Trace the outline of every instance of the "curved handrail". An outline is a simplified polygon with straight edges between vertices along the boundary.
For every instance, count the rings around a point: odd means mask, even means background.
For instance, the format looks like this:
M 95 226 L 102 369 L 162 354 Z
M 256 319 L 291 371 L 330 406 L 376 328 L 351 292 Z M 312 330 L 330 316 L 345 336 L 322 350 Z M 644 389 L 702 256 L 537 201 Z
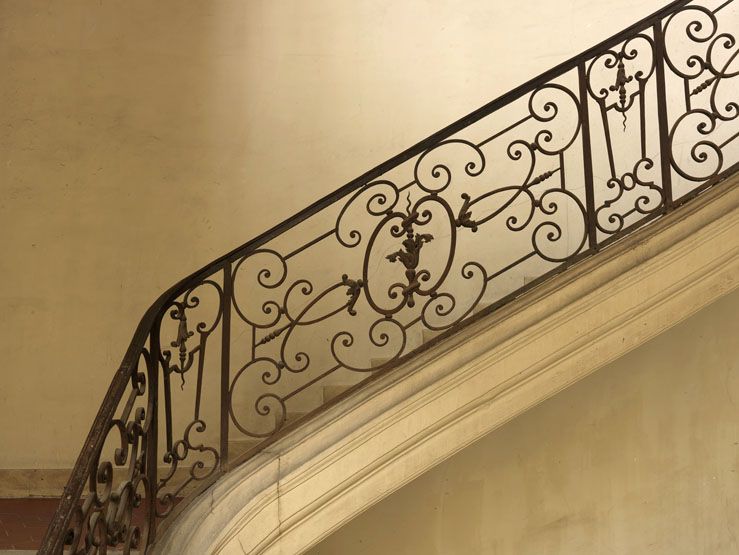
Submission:
M 418 265 L 423 246 L 438 239 L 418 231 L 432 219 L 431 212 L 438 208 L 449 214 L 452 238 L 461 230 L 476 229 L 522 201 L 531 200 L 531 213 L 524 225 L 511 215 L 506 224 L 511 232 L 517 232 L 533 221 L 535 211 L 550 216 L 558 210 L 555 201 L 543 199 L 556 193 L 550 188 L 538 195 L 533 190 L 559 172 L 562 186 L 557 190 L 583 218 L 583 239 L 562 256 L 537 247 L 537 239 L 548 224 L 548 240 L 555 243 L 563 234 L 562 225 L 545 219 L 531 234 L 535 254 L 544 261 L 558 264 L 487 305 L 482 313 L 487 313 L 549 276 L 685 202 L 736 170 L 738 161 L 723 152 L 736 135 L 721 143 L 699 140 L 690 153 L 693 162 L 704 164 L 711 155 L 720 157 L 714 172 L 696 174 L 684 170 L 673 149 L 674 134 L 687 116 L 703 117 L 705 125 L 697 131 L 703 136 L 716 129 L 716 121 L 734 122 L 739 112 L 731 102 L 718 107 L 716 97 L 719 86 L 734 77 L 734 57 L 725 56 L 721 64 L 714 63 L 712 49 L 732 51 L 736 43 L 731 34 L 718 32 L 717 14 L 734 1 L 729 0 L 712 11 L 691 0 L 676 0 L 621 32 L 492 101 L 362 175 L 279 224 L 186 277 L 162 294 L 144 314 L 87 436 L 42 545 L 40 553 L 61 553 L 65 541 L 103 551 L 106 544 L 145 548 L 153 542 L 157 525 L 169 514 L 182 489 L 156 499 L 168 479 L 157 474 L 163 442 L 158 441 L 160 404 L 164 402 L 167 436 L 164 460 L 175 471 L 189 451 L 214 451 L 215 460 L 204 486 L 228 469 L 229 414 L 240 431 L 232 410 L 235 380 L 230 373 L 231 313 L 235 309 L 252 330 L 252 362 L 258 360 L 255 350 L 283 334 L 282 341 L 296 329 L 328 318 L 307 316 L 321 300 L 341 288 L 350 298 L 329 316 L 345 310 L 351 315 L 360 295 L 385 319 L 373 323 L 369 332 L 374 345 L 390 342 L 388 332 L 375 332 L 379 322 L 393 322 L 397 311 L 414 306 L 414 295 L 430 299 L 416 320 L 427 330 L 449 335 L 471 321 L 474 308 L 481 306 L 484 290 L 452 324 L 433 324 L 425 312 L 433 300 L 437 317 L 450 314 L 458 300 L 439 288 L 452 267 L 449 260 L 435 285 L 427 285 L 432 273 Z M 365 257 L 362 277 L 347 275 L 308 303 L 298 314 L 290 314 L 289 297 L 293 287 L 314 287 L 309 280 L 297 280 L 288 290 L 282 303 L 265 301 L 263 313 L 272 302 L 278 319 L 268 325 L 255 324 L 241 314 L 234 295 L 236 274 L 244 260 L 259 253 L 274 253 L 287 272 L 286 259 L 334 235 L 343 246 L 355 247 L 340 238 L 342 213 L 364 192 L 386 185 L 391 193 L 378 193 L 371 198 L 387 205 L 374 211 L 367 200 L 367 213 L 382 220 L 374 226 Z M 519 184 L 487 190 L 473 199 L 466 191 L 456 214 L 451 200 L 439 200 L 453 178 L 451 168 L 439 161 L 425 177 L 432 181 L 448 177 L 447 184 L 435 189 L 419 178 L 425 158 L 431 159 L 440 148 L 461 146 L 467 149 L 466 179 L 481 175 L 487 163 L 483 147 L 526 121 L 549 124 L 571 99 L 577 128 L 566 146 L 554 148 L 551 128 L 540 130 L 532 141 L 515 140 L 507 147 L 509 160 L 532 157 L 530 174 Z M 190 425 L 199 428 L 200 389 L 206 340 L 212 330 L 197 324 L 201 350 L 185 345 L 195 332 L 188 331 L 186 313 L 201 302 L 191 292 L 208 282 L 218 295 L 218 315 L 213 328 L 222 327 L 221 434 L 219 450 L 190 442 Z M 642 158 L 619 174 L 608 134 L 606 138 L 612 176 L 603 185 L 618 195 L 597 199 L 589 109 L 600 109 L 604 130 L 609 130 L 611 114 L 622 114 L 625 124 L 634 104 L 640 105 Z M 408 283 L 391 284 L 389 298 L 400 300 L 399 308 L 381 307 L 368 286 L 369 260 L 376 237 L 393 220 L 392 238 L 408 237 L 401 250 L 386 257 L 390 263 L 403 262 Z M 665 33 L 675 15 L 692 9 L 715 28 L 707 39 L 687 24 L 687 36 L 694 44 L 711 44 L 698 77 L 682 73 L 666 51 Z M 200 364 L 195 417 L 181 439 L 173 443 L 168 382 L 164 385 L 167 397 L 160 400 L 160 377 L 166 381 L 174 371 L 184 376 L 196 361 Z M 347 197 L 333 229 L 286 255 L 263 247 Z M 477 144 L 456 135 L 529 95 L 528 116 Z M 666 96 L 665 67 L 685 83 L 686 111 L 670 125 Z M 659 166 L 654 155 L 647 156 L 645 102 L 650 85 L 656 89 Z M 580 195 L 565 189 L 565 157 L 581 148 L 584 193 Z M 174 363 L 160 345 L 160 327 L 168 312 L 180 329 L 171 345 L 180 347 L 180 365 Z M 418 188 L 412 205 L 409 186 L 399 187 L 385 176 L 415 158 L 413 186 Z M 284 369 L 299 375 L 301 350 L 288 365 L 284 342 L 275 367 L 263 384 L 274 385 Z M 100 463 L 100 452 L 112 429 L 119 429 L 122 443 L 113 463 Z M 514 267 L 513 263 L 493 275 L 476 260 L 461 267 L 465 280 L 482 274 L 486 283 Z M 430 340 L 409 348 L 403 330 L 403 348 L 381 367 L 390 368 L 430 345 Z M 265 445 L 287 426 L 283 399 L 281 420 L 271 432 L 251 434 Z M 559 157 L 559 168 L 536 173 L 536 155 Z M 612 85 L 596 90 L 591 74 L 594 70 L 613 71 Z M 475 213 L 492 197 L 510 193 L 505 202 L 483 217 Z M 342 331 L 331 339 L 331 349 L 337 362 L 335 346 L 353 346 L 354 336 Z M 637 188 L 643 189 L 626 212 L 608 212 Z M 117 491 L 112 490 L 114 467 L 129 467 L 127 479 Z M 542 91 L 566 94 L 564 104 L 551 101 L 535 106 Z M 132 525 L 132 514 L 141 504 L 148 507 L 144 525 Z M 673 193 L 673 182 L 686 175 L 691 187 L 680 195 Z M 690 105 L 703 90 L 711 94 L 707 109 Z M 576 72 L 577 87 L 564 86 L 558 81 Z M 662 179 L 659 184 L 642 176 L 646 170 L 656 170 Z M 313 379 L 284 398 L 291 398 L 318 382 Z M 271 413 L 262 396 L 255 403 L 256 410 Z M 652 56 L 645 69 L 636 69 L 637 61 Z M 281 285 L 263 283 L 261 269 L 258 284 L 271 290 Z M 401 193 L 408 191 L 407 208 L 402 210 Z M 80 507 L 86 481 L 91 492 Z M 271 331 L 257 343 L 256 330 Z M 648 192 L 656 193 L 657 203 L 651 207 Z M 344 367 L 358 371 L 368 371 L 345 362 Z M 130 418 L 138 401 L 146 404 Z M 641 40 L 647 54 L 631 43 Z M 635 65 L 628 76 L 625 62 Z M 450 261 L 457 246 L 452 240 Z M 123 402 L 122 418 L 115 417 Z M 424 201 L 436 207 L 422 209 Z M 137 370 L 144 360 L 145 372 Z M 166 511 L 156 505 L 165 502 Z

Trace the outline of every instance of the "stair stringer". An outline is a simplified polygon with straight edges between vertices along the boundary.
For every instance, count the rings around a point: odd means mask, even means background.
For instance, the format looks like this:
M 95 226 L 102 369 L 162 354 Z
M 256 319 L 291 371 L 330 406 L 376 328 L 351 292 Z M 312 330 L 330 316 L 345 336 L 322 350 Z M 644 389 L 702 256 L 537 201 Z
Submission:
M 304 551 L 389 494 L 509 420 L 654 337 L 739 286 L 739 179 L 736 175 L 684 206 L 474 323 L 399 368 L 383 374 L 232 471 L 193 501 L 155 544 L 153 553 L 234 553 L 295 555 Z

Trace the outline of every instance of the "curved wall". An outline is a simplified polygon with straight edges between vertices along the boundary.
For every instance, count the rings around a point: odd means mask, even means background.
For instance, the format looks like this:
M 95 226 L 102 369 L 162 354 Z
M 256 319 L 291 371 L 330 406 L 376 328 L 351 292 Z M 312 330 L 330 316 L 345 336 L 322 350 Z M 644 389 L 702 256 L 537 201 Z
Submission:
M 308 552 L 312 555 L 365 554 L 391 553 L 395 555 L 461 555 L 489 553 L 518 555 L 619 553 L 682 554 L 726 554 L 739 552 L 739 484 L 737 464 L 739 452 L 739 343 L 735 340 L 739 329 L 739 292 L 734 292 L 455 455 L 371 508 Z

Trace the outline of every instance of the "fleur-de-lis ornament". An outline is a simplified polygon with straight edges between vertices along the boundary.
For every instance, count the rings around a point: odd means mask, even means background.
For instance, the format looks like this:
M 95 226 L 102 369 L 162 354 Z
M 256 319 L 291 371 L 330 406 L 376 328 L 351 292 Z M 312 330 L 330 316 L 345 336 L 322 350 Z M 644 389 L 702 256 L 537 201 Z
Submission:
M 626 129 L 627 116 L 626 113 L 627 97 L 626 84 L 627 84 L 633 81 L 634 77 L 627 74 L 624 62 L 624 57 L 623 53 L 619 53 L 618 58 L 617 73 L 615 83 L 609 87 L 609 90 L 613 92 L 618 92 L 619 96 L 619 102 L 621 106 L 621 110 L 623 115 L 623 120 L 624 132 Z

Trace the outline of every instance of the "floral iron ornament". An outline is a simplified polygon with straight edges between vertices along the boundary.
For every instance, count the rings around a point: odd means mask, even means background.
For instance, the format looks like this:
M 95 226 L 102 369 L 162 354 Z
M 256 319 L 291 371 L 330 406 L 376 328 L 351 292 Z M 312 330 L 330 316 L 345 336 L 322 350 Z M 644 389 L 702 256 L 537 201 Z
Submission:
M 346 294 L 351 298 L 347 304 L 347 310 L 350 315 L 355 316 L 357 313 L 355 309 L 355 305 L 361 292 L 364 283 L 362 279 L 354 280 L 350 279 L 347 274 L 342 274 L 342 284 L 348 287 Z
M 634 76 L 627 75 L 624 62 L 624 54 L 619 52 L 618 57 L 617 73 L 615 83 L 609 87 L 610 91 L 614 92 L 618 91 L 619 97 L 619 102 L 622 110 L 624 110 L 624 118 L 626 117 L 625 112 L 627 101 L 627 94 L 626 85 L 634 80 Z
M 414 294 L 421 288 L 421 281 L 426 281 L 429 277 L 428 271 L 423 270 L 419 272 L 417 268 L 420 260 L 420 253 L 424 244 L 430 243 L 433 239 L 433 235 L 416 233 L 413 226 L 419 223 L 419 214 L 417 210 L 410 210 L 410 195 L 408 201 L 407 215 L 401 222 L 399 227 L 395 226 L 392 232 L 393 236 L 400 237 L 404 232 L 407 238 L 402 241 L 403 248 L 386 256 L 391 263 L 400 262 L 406 268 L 405 275 L 409 285 L 402 288 L 401 292 L 407 306 L 411 308 L 415 306 Z
M 177 347 L 179 352 L 180 365 L 180 369 L 184 372 L 186 368 L 186 363 L 188 356 L 187 340 L 195 334 L 188 329 L 185 304 L 180 302 L 175 302 L 175 307 L 171 312 L 171 318 L 178 321 L 178 329 L 176 339 L 169 344 L 173 347 Z M 194 306 L 197 306 L 198 300 L 196 296 L 193 300 Z

